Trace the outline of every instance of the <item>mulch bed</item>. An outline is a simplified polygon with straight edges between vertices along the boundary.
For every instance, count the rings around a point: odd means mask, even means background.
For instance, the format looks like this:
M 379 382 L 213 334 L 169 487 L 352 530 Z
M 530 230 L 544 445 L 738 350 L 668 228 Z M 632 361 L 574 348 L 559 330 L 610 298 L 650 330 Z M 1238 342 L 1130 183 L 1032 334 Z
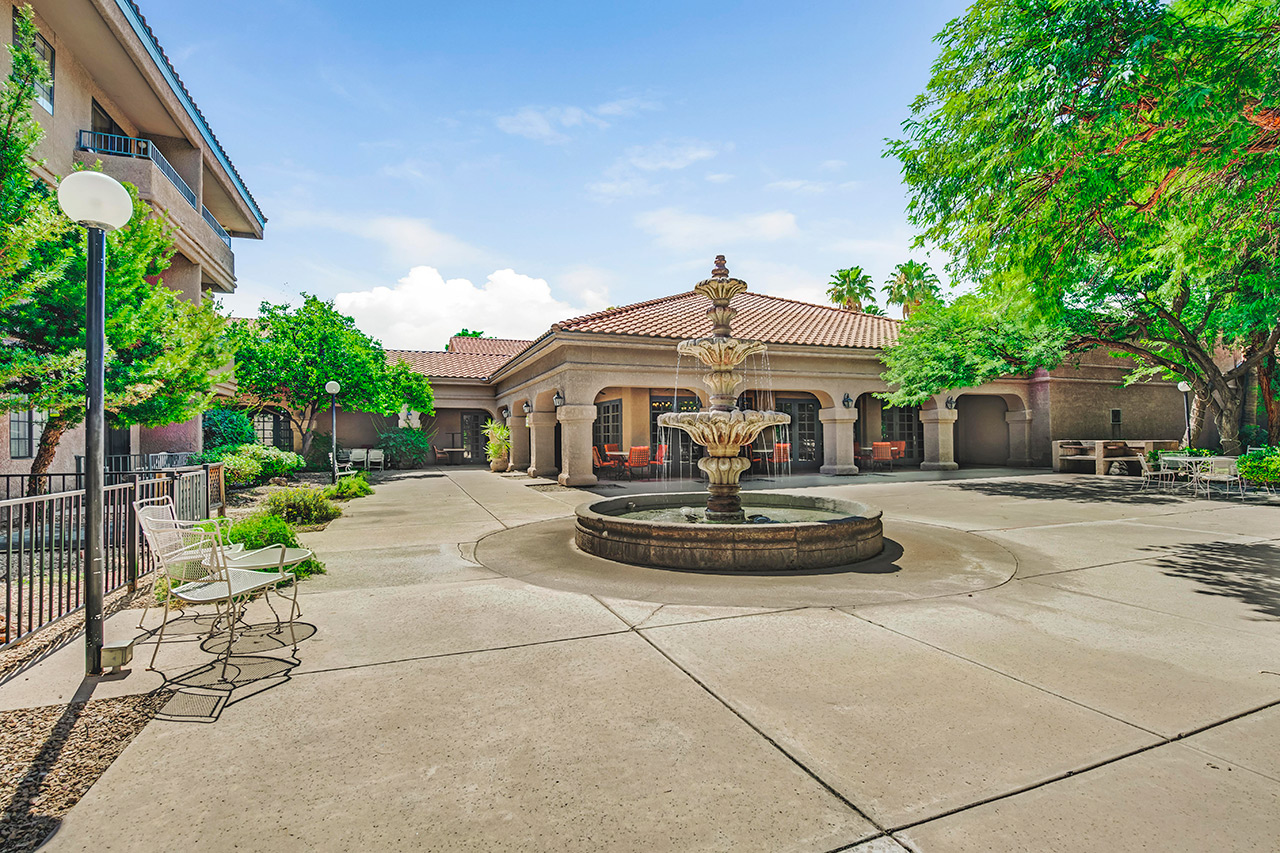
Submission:
M 35 850 L 59 825 L 65 815 L 173 695 L 167 690 L 150 694 L 96 700 L 0 713 L 0 801 L 4 803 L 0 819 L 0 849 L 13 853 Z

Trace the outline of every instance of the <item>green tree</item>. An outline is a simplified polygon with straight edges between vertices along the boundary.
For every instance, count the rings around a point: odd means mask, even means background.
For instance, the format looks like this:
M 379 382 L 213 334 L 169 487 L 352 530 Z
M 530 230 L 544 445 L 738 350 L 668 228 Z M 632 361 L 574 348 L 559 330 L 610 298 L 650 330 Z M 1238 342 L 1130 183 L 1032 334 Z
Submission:
M 887 315 L 885 311 L 876 304 L 868 304 L 862 308 L 862 313 L 873 316 L 882 317 L 886 317 Z
M 890 143 L 910 191 L 909 216 L 920 232 L 916 245 L 935 245 L 949 253 L 951 278 L 977 284 L 975 296 L 952 307 L 926 311 L 888 359 L 899 402 L 963 383 L 965 369 L 952 376 L 943 368 L 963 362 L 972 381 L 1055 363 L 1072 354 L 1099 347 L 1134 359 L 1129 382 L 1158 375 L 1185 378 L 1216 420 L 1225 451 L 1236 452 L 1244 379 L 1280 342 L 1280 155 L 1280 37 L 1274 0 L 1118 0 L 1109 4 L 1083 0 L 980 0 L 936 37 L 941 49 L 926 91 L 915 101 L 902 140 Z M 981 343 L 990 358 L 964 359 L 942 332 Z M 925 345 L 950 349 L 934 358 L 920 351 Z
M 223 322 L 210 304 L 196 305 L 155 281 L 168 268 L 173 250 L 171 227 L 138 198 L 135 187 L 125 184 L 133 199 L 134 213 L 128 225 L 107 234 L 105 406 L 109 425 L 119 427 L 135 424 L 151 427 L 189 420 L 209 406 L 215 372 L 229 357 L 223 338 Z M 63 434 L 85 419 L 85 314 L 87 265 L 85 236 L 77 227 L 55 242 L 46 242 L 31 249 L 28 274 L 43 281 L 31 297 L 0 309 L 0 332 L 8 341 L 0 352 L 0 412 L 31 408 L 43 410 L 49 417 L 32 464 L 32 475 L 43 475 L 52 462 Z M 43 477 L 32 476 L 30 492 L 41 490 Z M 47 270 L 60 270 L 58 278 L 47 281 Z
M 905 320 L 909 317 L 913 309 L 919 307 L 927 300 L 936 300 L 940 293 L 940 281 L 927 263 L 909 260 L 896 266 L 883 288 L 887 304 L 900 306 Z
M 851 311 L 865 312 L 864 306 L 875 307 L 873 278 L 866 273 L 860 265 L 849 268 L 838 270 L 830 277 L 827 294 L 832 303 Z
M 332 379 L 340 383 L 339 404 L 346 410 L 393 415 L 405 407 L 430 415 L 434 413 L 432 392 L 427 378 L 413 372 L 403 360 L 390 365 L 381 344 L 359 330 L 352 318 L 337 311 L 332 304 L 305 293 L 300 307 L 262 303 L 256 321 L 238 324 L 233 333 L 238 391 L 253 408 L 282 407 L 303 439 L 302 455 L 309 453 L 317 425 L 317 415 L 328 408 L 331 400 L 323 386 Z
M 467 337 L 480 338 L 484 337 L 484 331 L 472 331 L 464 328 L 454 334 L 454 337 Z
M 61 267 L 48 265 L 32 268 L 32 253 L 43 244 L 61 239 L 73 226 L 61 213 L 49 188 L 32 173 L 32 152 L 43 137 L 43 130 L 32 114 L 37 85 L 48 85 L 49 70 L 33 49 L 36 32 L 30 5 L 16 9 L 14 24 L 15 39 L 8 47 L 11 60 L 11 71 L 0 89 L 0 308 L 6 308 L 29 297 L 43 285 L 57 279 L 62 271 Z M 58 258 L 64 265 L 68 259 Z

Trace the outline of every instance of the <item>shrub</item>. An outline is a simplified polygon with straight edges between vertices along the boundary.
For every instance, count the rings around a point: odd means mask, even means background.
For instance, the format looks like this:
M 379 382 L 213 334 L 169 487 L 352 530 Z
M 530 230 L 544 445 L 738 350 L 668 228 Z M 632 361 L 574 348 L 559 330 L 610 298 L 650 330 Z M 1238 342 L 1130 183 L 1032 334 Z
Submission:
M 263 471 L 261 463 L 249 456 L 236 453 L 232 453 L 223 457 L 219 460 L 224 466 L 224 475 L 225 481 L 228 486 L 236 487 L 252 485 L 260 481 Z
M 435 435 L 435 429 L 402 428 L 380 435 L 377 446 L 385 452 L 390 465 L 399 469 L 421 468 L 434 462 L 432 445 Z
M 317 432 L 313 435 L 311 444 L 306 454 L 305 460 L 307 469 L 315 471 L 324 471 L 332 469 L 329 454 L 331 450 L 331 439 L 328 433 Z M 338 446 L 339 453 L 346 449 L 339 439 Z
M 1237 459 L 1237 470 L 1248 481 L 1256 484 L 1271 483 L 1280 483 L 1280 448 L 1274 447 L 1265 447 L 1260 450 L 1244 454 Z
M 310 525 L 328 522 L 341 515 L 342 510 L 325 496 L 324 490 L 302 487 L 275 492 L 268 496 L 264 506 L 267 512 L 288 522 Z
M 293 452 L 254 443 L 240 446 L 237 450 L 238 454 L 247 456 L 257 461 L 262 466 L 262 477 L 267 478 L 287 475 L 304 467 L 305 461 L 301 455 Z
M 265 513 L 256 513 L 236 522 L 231 526 L 229 537 L 233 543 L 243 543 L 247 551 L 279 544 L 289 547 L 301 547 L 295 532 L 289 524 L 279 517 Z M 300 579 L 315 574 L 325 573 L 324 564 L 313 557 L 288 570 Z
M 243 444 L 254 442 L 256 438 L 252 422 L 243 412 L 225 408 L 214 408 L 203 413 L 202 420 L 204 447 L 211 448 L 232 447 Z
M 509 427 L 491 419 L 486 422 L 483 428 L 483 432 L 488 441 L 486 448 L 486 457 L 490 462 L 509 457 L 511 446 L 511 436 Z
M 332 500 L 339 500 L 343 501 L 373 494 L 373 489 L 368 483 L 363 473 L 340 478 L 338 482 L 325 488 L 323 492 L 326 497 Z

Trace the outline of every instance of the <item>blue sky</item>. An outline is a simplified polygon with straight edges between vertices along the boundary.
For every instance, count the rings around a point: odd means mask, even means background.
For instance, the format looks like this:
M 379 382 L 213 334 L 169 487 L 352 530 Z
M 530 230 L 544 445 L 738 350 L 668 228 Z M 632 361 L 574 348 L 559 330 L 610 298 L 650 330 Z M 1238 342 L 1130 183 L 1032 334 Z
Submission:
M 709 272 L 714 254 L 726 253 L 731 270 L 761 292 L 820 302 L 832 270 L 860 263 L 880 281 L 909 254 L 904 195 L 895 161 L 882 159 L 883 139 L 896 134 L 936 52 L 931 36 L 965 8 L 961 2 L 535 3 L 343 2 L 288 0 L 220 0 L 217 15 L 189 0 L 141 0 L 144 13 L 269 219 L 265 241 L 235 240 L 239 291 L 223 303 L 237 315 L 252 314 L 260 301 L 295 301 L 302 290 L 331 299 L 392 348 L 439 349 L 460 326 L 504 337 L 534 337 L 559 318 L 687 290 Z

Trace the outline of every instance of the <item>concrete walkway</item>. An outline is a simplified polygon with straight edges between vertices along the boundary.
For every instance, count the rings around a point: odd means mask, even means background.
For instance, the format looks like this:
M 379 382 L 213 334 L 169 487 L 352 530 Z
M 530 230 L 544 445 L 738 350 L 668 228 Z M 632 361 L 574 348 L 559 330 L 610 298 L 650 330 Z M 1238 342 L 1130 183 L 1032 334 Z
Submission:
M 858 851 L 1273 851 L 1280 848 L 1280 503 L 1196 500 L 1138 493 L 1132 480 L 1049 474 L 907 482 L 878 478 L 828 479 L 808 491 L 855 498 L 884 508 L 888 535 L 902 545 L 891 579 L 867 574 L 825 579 L 721 579 L 580 563 L 564 540 L 572 507 L 585 493 L 475 470 L 446 469 L 390 477 L 309 543 L 328 562 L 329 574 L 301 586 L 304 621 L 316 627 L 291 664 L 222 706 L 213 723 L 153 720 L 72 811 L 45 850 L 71 850 Z M 62 651 L 0 688 L 0 706 L 21 707 L 159 686 L 139 665 L 122 681 L 81 686 L 79 647 Z M 168 670 L 199 664 L 198 644 L 178 640 L 159 651 Z

